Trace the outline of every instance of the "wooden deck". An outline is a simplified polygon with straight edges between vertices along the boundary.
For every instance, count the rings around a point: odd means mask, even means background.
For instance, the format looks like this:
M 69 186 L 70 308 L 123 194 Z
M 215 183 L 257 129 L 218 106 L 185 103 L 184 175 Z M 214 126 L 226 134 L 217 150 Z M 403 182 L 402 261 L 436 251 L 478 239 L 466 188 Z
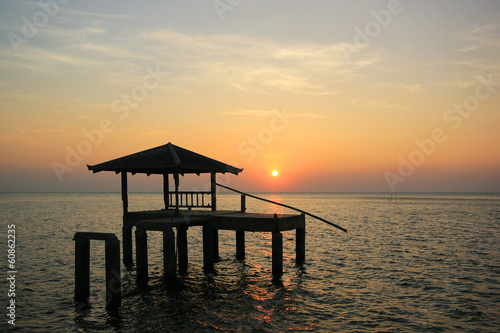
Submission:
M 203 210 L 181 210 L 176 214 L 176 210 L 157 210 L 155 211 L 129 212 L 124 216 L 123 240 L 125 265 L 132 263 L 132 228 L 135 227 L 136 244 L 137 276 L 139 282 L 146 282 L 148 277 L 147 231 L 163 231 L 164 262 L 165 276 L 175 276 L 178 258 L 180 270 L 185 270 L 188 264 L 187 233 L 188 227 L 203 226 L 203 259 L 205 271 L 214 271 L 214 264 L 218 257 L 218 230 L 231 230 L 236 231 L 236 259 L 245 260 L 245 232 L 272 232 L 272 263 L 274 276 L 281 276 L 283 271 L 283 237 L 280 231 L 296 230 L 296 257 L 297 265 L 302 265 L 305 258 L 305 214 L 274 214 L 248 213 L 239 211 L 217 210 L 213 211 Z M 177 229 L 177 239 L 175 239 L 173 228 Z
M 223 230 L 239 230 L 259 232 L 267 232 L 292 230 L 304 227 L 304 220 L 300 214 L 279 214 L 245 213 L 238 211 L 221 210 L 215 211 L 181 211 L 177 216 L 174 211 L 164 211 L 149 211 L 128 213 L 134 215 L 135 225 L 139 224 L 154 229 L 162 230 L 166 227 L 177 227 L 180 223 L 188 227 L 195 226 L 202 226 L 209 222 L 212 228 Z

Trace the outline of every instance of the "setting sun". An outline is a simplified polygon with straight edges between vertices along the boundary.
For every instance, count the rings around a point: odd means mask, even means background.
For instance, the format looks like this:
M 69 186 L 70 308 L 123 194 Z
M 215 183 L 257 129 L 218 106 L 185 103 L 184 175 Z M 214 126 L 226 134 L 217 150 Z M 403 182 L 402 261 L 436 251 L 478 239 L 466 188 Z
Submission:
M 278 176 L 278 172 L 279 171 L 275 170 L 273 172 L 272 170 L 272 174 L 274 177 Z

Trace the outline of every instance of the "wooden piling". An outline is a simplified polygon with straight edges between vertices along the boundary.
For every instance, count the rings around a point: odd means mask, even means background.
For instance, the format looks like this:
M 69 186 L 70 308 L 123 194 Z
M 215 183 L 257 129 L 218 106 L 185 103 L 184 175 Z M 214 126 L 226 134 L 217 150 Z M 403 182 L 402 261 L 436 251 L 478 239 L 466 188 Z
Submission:
M 212 237 L 213 251 L 213 255 L 214 261 L 220 261 L 219 250 L 219 234 L 218 229 L 212 229 L 213 236 Z
M 176 268 L 177 264 L 175 246 L 175 236 L 172 228 L 166 228 L 163 232 L 163 241 L 164 263 L 164 276 L 166 280 L 176 279 Z
M 245 260 L 245 231 L 243 230 L 237 230 L 236 233 L 236 259 L 239 260 Z
M 120 243 L 117 237 L 113 235 L 114 236 L 107 239 L 105 243 L 105 251 L 106 287 L 106 307 L 109 309 L 114 309 L 118 308 L 121 304 L 121 284 L 120 261 Z
M 75 298 L 76 302 L 84 302 L 88 303 L 89 298 L 90 294 L 90 243 L 89 239 L 81 238 L 76 238 L 75 234 Z
M 181 273 L 183 273 L 187 270 L 188 266 L 188 247 L 187 232 L 188 228 L 186 224 L 180 224 L 177 228 L 177 247 L 179 266 Z
M 105 240 L 106 298 L 106 308 L 111 309 L 115 309 L 121 305 L 121 283 L 120 260 L 120 246 L 118 238 L 114 234 L 108 233 L 78 232 L 74 235 L 75 247 L 75 299 L 79 304 L 89 302 L 90 290 L 90 240 Z
M 283 275 L 283 236 L 281 232 L 277 231 L 273 231 L 272 234 L 272 275 L 275 277 L 279 277 Z
M 202 226 L 203 238 L 203 256 L 204 268 L 205 272 L 209 273 L 214 272 L 214 260 L 215 262 L 214 253 L 214 242 L 213 238 L 214 234 L 213 230 L 207 223 Z
M 296 264 L 297 266 L 301 266 L 304 264 L 305 260 L 305 228 L 300 228 L 296 229 Z
M 147 232 L 141 228 L 136 228 L 135 236 L 136 238 L 136 259 L 137 281 L 140 285 L 141 284 L 147 283 L 148 277 L 148 259 L 147 236 Z
M 124 216 L 123 219 L 122 235 L 123 237 L 123 261 L 125 266 L 129 267 L 133 266 L 133 257 L 132 226 L 129 225 L 128 219 Z
M 272 232 L 272 274 L 274 277 L 278 277 L 282 276 L 283 272 L 283 236 L 279 229 L 279 223 L 277 214 L 274 214 L 273 222 L 274 226 L 274 230 Z

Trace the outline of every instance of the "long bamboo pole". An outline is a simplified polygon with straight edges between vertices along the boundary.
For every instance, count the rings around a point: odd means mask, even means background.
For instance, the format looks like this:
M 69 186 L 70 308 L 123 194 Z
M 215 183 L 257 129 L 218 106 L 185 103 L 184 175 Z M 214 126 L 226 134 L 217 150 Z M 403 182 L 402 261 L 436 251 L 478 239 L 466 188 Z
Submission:
M 216 183 L 216 185 L 227 189 L 238 193 L 243 194 L 256 199 L 274 204 L 297 211 L 314 218 L 318 220 L 328 224 L 341 230 L 347 233 L 347 229 L 335 224 L 320 217 L 300 209 L 284 204 L 273 201 L 256 196 L 247 193 L 231 188 L 227 186 Z

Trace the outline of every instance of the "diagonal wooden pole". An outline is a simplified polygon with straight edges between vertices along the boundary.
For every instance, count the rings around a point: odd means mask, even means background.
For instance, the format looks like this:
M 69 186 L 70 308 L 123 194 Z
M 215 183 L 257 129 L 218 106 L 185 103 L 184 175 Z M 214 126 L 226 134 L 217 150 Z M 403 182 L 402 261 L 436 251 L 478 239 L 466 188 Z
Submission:
M 347 233 L 347 229 L 344 228 L 338 225 L 324 219 L 320 217 L 305 211 L 288 205 L 283 204 L 270 200 L 259 197 L 234 189 L 227 186 L 216 183 L 216 185 L 227 189 L 256 199 L 274 204 L 297 211 L 314 218 L 328 224 L 341 230 Z

